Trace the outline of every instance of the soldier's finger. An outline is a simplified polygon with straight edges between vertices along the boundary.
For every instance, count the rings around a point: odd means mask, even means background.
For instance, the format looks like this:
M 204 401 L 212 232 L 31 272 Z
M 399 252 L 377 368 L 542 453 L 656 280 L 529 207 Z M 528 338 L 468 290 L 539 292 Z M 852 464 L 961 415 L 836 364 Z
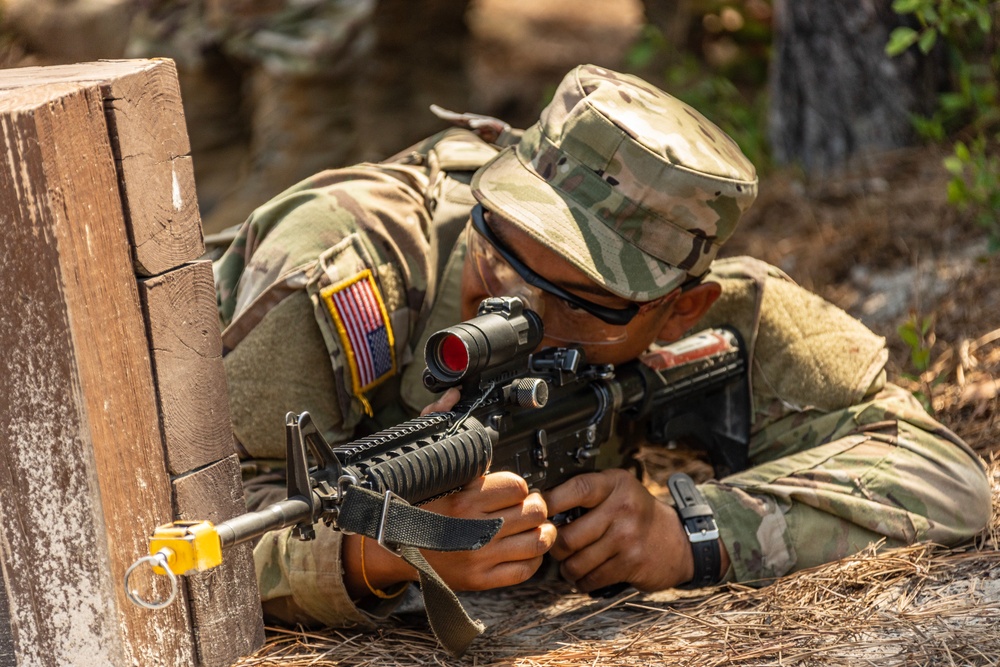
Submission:
M 580 591 L 585 592 L 623 580 L 623 573 L 615 571 L 612 565 L 618 547 L 610 540 L 605 539 L 596 541 L 561 562 L 560 571 L 563 577 L 572 582 Z
M 575 581 L 575 586 L 578 591 L 586 593 L 622 582 L 624 579 L 623 569 L 619 562 L 619 559 L 613 557 L 606 560 L 583 576 Z
M 488 518 L 502 518 L 504 522 L 497 536 L 501 538 L 518 534 L 522 532 L 534 530 L 544 525 L 552 526 L 552 530 L 555 531 L 555 527 L 547 519 L 546 507 L 539 494 L 531 494 L 521 503 L 490 514 Z M 554 542 L 556 535 L 553 531 L 552 537 Z
M 574 477 L 563 483 L 547 491 L 543 495 L 551 516 L 579 507 L 590 508 L 596 507 L 608 497 L 615 486 L 614 480 L 611 476 L 600 473 L 585 473 Z
M 479 590 L 515 585 L 526 581 L 536 572 L 543 562 L 543 557 L 540 555 L 533 558 L 500 563 L 489 571 L 487 579 Z
M 529 495 L 529 490 L 527 484 L 523 478 L 511 472 L 500 472 L 489 474 L 480 479 L 480 492 L 483 496 L 481 506 L 484 511 L 497 511 L 521 504 Z M 540 495 L 536 493 L 539 502 L 543 502 Z
M 502 472 L 481 477 L 467 484 L 459 492 L 448 495 L 428 503 L 425 509 L 450 516 L 473 518 L 489 518 L 495 513 L 505 509 L 518 506 L 528 497 L 528 486 L 521 477 L 512 473 Z
M 492 560 L 496 563 L 519 561 L 533 559 L 541 556 L 548 552 L 555 540 L 556 530 L 552 524 L 544 524 L 531 529 L 500 538 L 490 547 L 493 551 Z
M 596 512 L 589 512 L 576 519 L 571 523 L 563 525 L 558 529 L 558 535 L 552 549 L 552 555 L 559 560 L 565 560 L 603 538 L 609 528 L 607 518 Z
M 478 591 L 519 584 L 529 579 L 540 566 L 543 561 L 542 556 L 533 559 L 512 561 L 500 563 L 485 571 L 466 571 L 457 578 L 446 577 L 450 584 L 455 590 Z
M 434 412 L 446 412 L 451 410 L 460 398 L 460 392 L 457 388 L 453 387 L 448 389 L 445 393 L 432 403 L 425 407 L 421 412 L 421 417 Z

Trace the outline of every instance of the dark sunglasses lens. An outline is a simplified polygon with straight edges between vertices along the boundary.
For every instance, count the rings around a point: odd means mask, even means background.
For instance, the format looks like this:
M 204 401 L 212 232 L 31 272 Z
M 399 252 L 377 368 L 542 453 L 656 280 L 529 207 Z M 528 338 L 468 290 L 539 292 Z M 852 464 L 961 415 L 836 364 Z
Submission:
M 538 274 L 520 260 L 499 240 L 486 223 L 482 205 L 478 204 L 472 209 L 472 217 L 475 228 L 482 234 L 512 268 L 529 284 L 560 298 L 609 324 L 620 325 L 628 324 L 640 310 L 638 304 L 631 304 L 625 308 L 618 309 L 602 306 L 586 300 L 566 291 Z

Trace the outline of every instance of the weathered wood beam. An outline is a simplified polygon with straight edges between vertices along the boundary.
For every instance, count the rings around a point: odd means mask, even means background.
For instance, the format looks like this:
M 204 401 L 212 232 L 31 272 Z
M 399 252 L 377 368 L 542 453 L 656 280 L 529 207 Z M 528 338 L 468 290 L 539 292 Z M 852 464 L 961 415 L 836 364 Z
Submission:
M 227 388 L 221 355 L 222 348 L 211 262 L 202 261 L 185 265 L 159 276 L 141 280 L 139 284 L 149 338 L 169 471 L 173 475 L 180 475 L 219 461 L 234 453 L 233 439 Z
M 139 282 L 148 333 L 168 468 L 173 477 L 174 516 L 182 520 L 209 520 L 216 524 L 246 511 L 239 463 L 235 454 L 226 382 L 221 356 L 222 346 L 211 263 L 203 260 Z M 198 663 L 206 667 L 228 665 L 262 645 L 264 638 L 260 604 L 250 546 L 244 545 L 227 551 L 223 565 L 207 573 L 186 577 Z
M 191 664 L 195 658 L 186 600 L 155 612 L 128 603 L 121 581 L 127 567 L 145 552 L 145 535 L 171 515 L 170 485 L 164 462 L 148 351 L 100 88 L 68 83 L 8 90 L 0 99 L 0 129 L 7 152 L 0 170 L 0 214 L 6 238 L 0 246 L 0 289 L 8 297 L 0 301 L 0 367 L 4 376 L 0 407 L 4 427 L 0 434 L 0 510 L 3 538 L 0 545 L 15 651 L 20 665 Z M 156 582 L 158 595 L 164 592 L 162 580 Z
M 0 374 L 0 665 L 228 665 L 263 643 L 263 629 L 250 548 L 236 549 L 220 569 L 182 584 L 178 601 L 162 610 L 145 610 L 128 601 L 121 581 L 127 567 L 145 553 L 152 529 L 176 516 L 222 520 L 244 511 L 238 461 L 234 453 L 210 263 L 190 262 L 204 252 L 176 74 L 171 61 L 116 61 L 71 66 L 0 71 L 0 129 L 6 151 L 0 170 L 0 223 L 6 231 L 0 254 Z M 167 580 L 140 568 L 132 585 L 149 598 L 164 598 Z
M 255 575 L 251 545 L 244 544 L 228 549 L 222 565 L 208 572 L 187 577 L 188 594 L 196 633 L 196 645 L 202 665 L 229 665 L 263 645 L 264 635 L 259 594 Z M 177 478 L 173 481 L 176 518 L 183 520 L 209 520 L 216 524 L 246 511 L 240 478 L 240 466 L 237 456 L 233 455 L 213 465 Z
M 124 60 L 60 66 L 21 68 L 3 71 L 0 75 L 0 91 L 51 83 L 70 83 L 99 86 L 107 115 L 112 149 L 119 166 L 119 183 L 137 274 L 149 276 L 158 274 L 203 255 L 204 246 L 187 131 L 185 126 L 179 86 L 173 60 Z

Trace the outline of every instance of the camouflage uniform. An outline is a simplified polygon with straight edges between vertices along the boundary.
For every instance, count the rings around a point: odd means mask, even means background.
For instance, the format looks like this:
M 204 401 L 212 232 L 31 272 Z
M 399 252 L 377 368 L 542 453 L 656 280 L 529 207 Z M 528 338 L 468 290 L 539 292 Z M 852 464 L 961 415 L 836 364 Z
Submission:
M 366 51 L 372 39 L 368 25 L 376 0 L 273 0 L 265 2 L 254 0 L 143 0 L 133 24 L 129 47 L 133 52 L 156 53 L 175 59 L 180 67 L 195 68 L 202 66 L 206 54 L 216 47 L 227 55 L 248 64 L 258 65 L 276 74 L 307 76 L 336 73 L 355 64 L 357 54 Z
M 239 141 L 241 132 L 248 132 L 251 164 L 242 181 L 237 178 L 226 184 L 232 189 L 217 202 L 218 193 L 202 193 L 205 231 L 214 233 L 241 222 L 265 198 L 319 170 L 348 164 L 357 158 L 357 136 L 353 110 L 356 82 L 375 41 L 372 19 L 376 0 L 143 0 L 133 22 L 126 51 L 127 57 L 169 57 L 176 60 L 196 158 L 209 149 Z M 246 113 L 249 127 L 241 119 L 241 113 Z
M 465 244 L 460 232 L 476 199 L 551 246 L 606 289 L 636 301 L 656 298 L 706 270 L 724 292 L 699 326 L 733 325 L 749 344 L 754 415 L 749 469 L 701 487 L 714 510 L 732 562 L 729 578 L 751 582 L 845 556 L 884 536 L 890 545 L 928 539 L 950 544 L 973 535 L 985 524 L 991 504 L 983 464 L 961 440 L 926 415 L 907 393 L 885 383 L 885 342 L 848 315 L 797 286 L 777 269 L 752 259 L 712 260 L 757 192 L 754 170 L 726 136 L 695 111 L 637 79 L 585 65 L 568 75 L 538 123 L 515 146 L 501 151 L 466 130 L 451 129 L 385 163 L 322 173 L 288 190 L 255 212 L 216 269 L 235 432 L 248 458 L 280 458 L 285 411 L 309 409 L 332 441 L 343 441 L 414 414 L 433 399 L 420 384 L 420 355 L 426 335 L 458 321 Z M 323 529 L 318 543 L 296 542 L 287 530 L 268 534 L 254 550 L 267 612 L 286 620 L 368 624 L 392 605 L 370 599 L 355 607 L 343 588 L 338 535 Z M 352 333 L 349 311 L 365 304 L 366 339 Z M 265 477 L 247 484 L 251 507 L 269 497 Z

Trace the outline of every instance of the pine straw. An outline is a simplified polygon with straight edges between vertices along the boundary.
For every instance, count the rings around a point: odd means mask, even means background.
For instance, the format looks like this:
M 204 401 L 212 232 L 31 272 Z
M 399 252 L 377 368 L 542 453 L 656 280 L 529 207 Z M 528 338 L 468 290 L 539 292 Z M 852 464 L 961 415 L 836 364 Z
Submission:
M 622 665 L 645 664 L 694 666 L 819 664 L 824 665 L 902 665 L 995 664 L 1000 653 L 1000 489 L 1000 457 L 993 456 L 990 465 L 994 502 L 992 521 L 972 545 L 951 549 L 925 544 L 879 552 L 875 547 L 851 558 L 784 577 L 761 589 L 735 585 L 685 595 L 632 593 L 610 601 L 591 599 L 558 586 L 531 586 L 464 597 L 473 614 L 483 618 L 490 627 L 461 661 L 440 650 L 421 615 L 406 615 L 373 634 L 345 631 L 314 632 L 269 628 L 266 647 L 238 664 L 294 667 L 341 665 L 395 666 L 404 665 L 518 665 L 544 667 L 605 664 Z
M 994 451 L 1000 451 L 1000 360 L 1000 328 L 971 340 L 963 338 L 945 349 L 922 376 L 924 383 L 933 385 L 933 403 L 936 415 L 957 432 L 979 453 L 987 457 Z M 912 390 L 921 389 L 921 383 L 899 379 L 900 384 Z

